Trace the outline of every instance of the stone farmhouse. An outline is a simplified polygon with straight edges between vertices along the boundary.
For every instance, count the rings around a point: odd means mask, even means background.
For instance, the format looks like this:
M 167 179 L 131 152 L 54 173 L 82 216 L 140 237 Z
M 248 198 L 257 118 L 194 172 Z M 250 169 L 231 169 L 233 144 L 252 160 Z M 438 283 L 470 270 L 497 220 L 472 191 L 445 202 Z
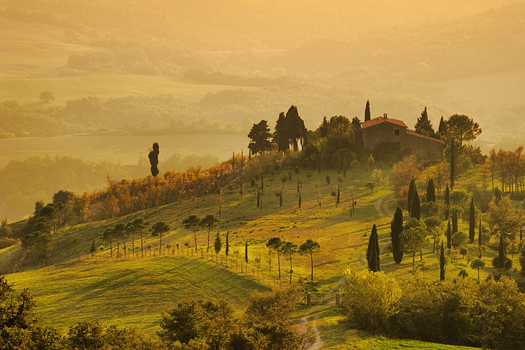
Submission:
M 407 125 L 403 121 L 394 119 L 388 118 L 386 112 L 384 115 L 362 123 L 362 131 L 364 147 L 372 150 L 378 144 L 382 142 L 394 142 L 399 144 L 400 148 L 413 152 L 422 151 L 425 158 L 433 162 L 438 162 L 442 160 L 443 150 L 445 149 L 445 145 L 443 141 L 438 139 L 419 134 L 414 131 L 408 129 Z

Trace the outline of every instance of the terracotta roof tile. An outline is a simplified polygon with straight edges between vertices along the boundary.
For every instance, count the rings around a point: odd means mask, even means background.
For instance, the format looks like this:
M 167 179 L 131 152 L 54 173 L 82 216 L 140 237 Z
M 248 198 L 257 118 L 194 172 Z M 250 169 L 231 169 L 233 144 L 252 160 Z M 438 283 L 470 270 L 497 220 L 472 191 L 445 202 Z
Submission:
M 386 122 L 394 124 L 407 128 L 407 126 L 403 121 L 389 118 L 385 118 L 381 116 L 362 123 L 362 129 L 376 125 L 381 123 Z
M 445 145 L 444 141 L 424 135 L 417 133 L 414 131 L 407 129 L 406 132 L 409 136 L 410 135 L 422 138 L 428 140 L 440 143 L 444 145 Z

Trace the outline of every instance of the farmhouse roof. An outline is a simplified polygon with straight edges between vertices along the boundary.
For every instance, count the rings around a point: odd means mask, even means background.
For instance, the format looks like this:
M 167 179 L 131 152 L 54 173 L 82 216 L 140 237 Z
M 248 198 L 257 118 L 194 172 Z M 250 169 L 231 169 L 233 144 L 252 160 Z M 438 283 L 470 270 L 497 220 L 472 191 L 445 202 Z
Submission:
M 403 127 L 408 128 L 407 126 L 403 121 L 386 117 L 387 116 L 381 116 L 379 117 L 378 117 L 362 123 L 362 129 L 377 125 L 384 122 L 390 123 Z
M 445 145 L 444 141 L 443 141 L 440 139 L 433 138 L 428 136 L 417 133 L 414 131 L 408 129 L 407 128 L 406 133 L 410 135 L 415 136 L 431 141 L 437 142 L 442 144 Z

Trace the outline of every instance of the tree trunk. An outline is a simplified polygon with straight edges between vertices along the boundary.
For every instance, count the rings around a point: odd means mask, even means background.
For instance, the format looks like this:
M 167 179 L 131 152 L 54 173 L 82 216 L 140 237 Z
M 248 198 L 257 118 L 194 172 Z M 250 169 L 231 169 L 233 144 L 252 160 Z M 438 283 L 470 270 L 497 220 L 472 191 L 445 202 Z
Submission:
M 195 251 L 197 251 L 197 242 L 196 231 L 194 231 L 194 235 L 195 247 Z
M 278 267 L 279 275 L 279 279 L 281 279 L 281 275 L 280 262 L 280 255 L 278 252 L 277 256 L 278 254 Z

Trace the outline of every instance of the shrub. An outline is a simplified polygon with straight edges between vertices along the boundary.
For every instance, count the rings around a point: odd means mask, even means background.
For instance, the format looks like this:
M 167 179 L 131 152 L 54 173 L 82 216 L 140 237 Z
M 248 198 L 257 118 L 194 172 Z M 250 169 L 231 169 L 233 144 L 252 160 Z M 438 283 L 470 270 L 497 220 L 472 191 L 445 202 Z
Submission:
M 499 266 L 499 256 L 495 256 L 492 261 L 492 265 L 496 268 L 504 268 L 507 270 L 511 269 L 512 267 L 512 262 L 507 256 L 505 259 L 504 266 Z
M 17 239 L 5 237 L 6 238 L 0 238 L 0 249 L 3 249 L 17 244 L 18 242 L 18 240 Z

